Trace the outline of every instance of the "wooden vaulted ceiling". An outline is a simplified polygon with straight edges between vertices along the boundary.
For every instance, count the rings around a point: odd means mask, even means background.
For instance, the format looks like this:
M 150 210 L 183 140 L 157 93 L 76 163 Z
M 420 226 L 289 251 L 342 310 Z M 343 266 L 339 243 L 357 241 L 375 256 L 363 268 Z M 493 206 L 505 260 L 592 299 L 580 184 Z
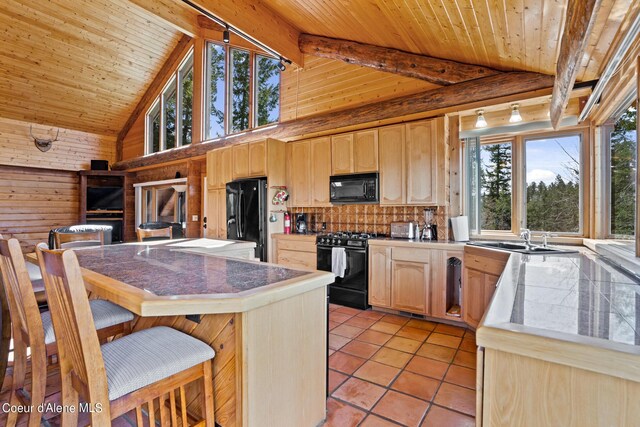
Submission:
M 182 35 L 163 21 L 127 0 L 1 0 L 0 5 L 0 117 L 50 125 L 105 135 L 117 135 L 149 84 L 158 72 Z
M 559 42 L 563 30 L 566 1 L 552 0 L 511 0 L 507 1 L 489 0 L 395 0 L 340 2 L 328 2 L 324 0 L 263 0 L 267 5 L 303 32 L 399 49 L 414 53 L 496 68 L 504 71 L 523 70 L 554 75 Z M 604 0 L 588 44 L 577 79 L 583 81 L 597 78 L 604 58 L 620 24 L 633 0 Z

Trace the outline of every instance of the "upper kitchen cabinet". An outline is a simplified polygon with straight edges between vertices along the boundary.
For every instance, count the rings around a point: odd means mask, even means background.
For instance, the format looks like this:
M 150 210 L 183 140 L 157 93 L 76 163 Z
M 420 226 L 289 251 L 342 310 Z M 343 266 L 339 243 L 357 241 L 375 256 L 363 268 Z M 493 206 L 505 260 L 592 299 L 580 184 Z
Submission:
M 263 140 L 250 143 L 248 147 L 248 177 L 256 177 L 267 176 L 267 140 Z
M 445 118 L 439 118 L 415 122 L 404 125 L 395 125 L 379 129 L 380 187 L 380 205 L 436 205 L 445 203 L 445 182 L 446 172 L 445 157 L 447 145 L 445 127 Z
M 336 135 L 331 138 L 331 171 L 332 175 L 374 172 L 378 171 L 378 129 L 372 129 L 358 132 Z
M 380 174 L 379 178 L 380 186 L 380 205 L 400 205 L 406 203 L 405 167 L 405 134 L 406 130 L 405 125 L 395 125 L 386 127 L 379 129 L 379 144 Z
M 249 144 L 247 143 L 232 146 L 232 158 L 233 156 L 232 165 L 233 165 L 232 170 L 233 180 L 237 179 L 244 178 L 249 176 Z
M 290 197 L 290 207 L 313 207 L 330 206 L 329 197 L 329 178 L 331 174 L 331 139 L 326 137 L 296 142 L 287 144 L 287 180 Z
M 232 147 L 224 147 L 207 152 L 207 184 L 209 188 L 221 188 L 225 187 L 226 183 L 232 181 L 233 177 L 232 172 L 233 161 L 232 160 Z

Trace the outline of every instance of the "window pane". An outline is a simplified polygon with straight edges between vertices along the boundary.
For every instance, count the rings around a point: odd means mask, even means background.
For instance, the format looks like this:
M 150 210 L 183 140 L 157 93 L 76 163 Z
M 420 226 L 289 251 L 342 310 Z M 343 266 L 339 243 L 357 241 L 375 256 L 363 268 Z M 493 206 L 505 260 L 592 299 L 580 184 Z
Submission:
M 511 143 L 502 143 L 498 144 L 482 144 L 480 149 L 481 217 L 481 227 L 485 230 L 511 230 L 512 158 L 512 150 Z
M 580 232 L 580 165 L 581 139 L 580 135 L 570 135 L 551 138 L 532 140 L 527 140 L 525 145 L 526 155 L 526 225 L 530 230 L 575 233 Z
M 175 148 L 176 144 L 176 107 L 177 97 L 175 84 L 172 84 L 163 95 L 164 99 L 165 121 L 165 149 Z
M 631 107 L 617 120 L 610 136 L 611 171 L 610 188 L 611 207 L 610 216 L 610 231 L 613 236 L 621 238 L 633 238 L 634 234 L 636 189 L 635 175 L 636 171 L 636 109 Z
M 192 64 L 183 72 L 181 72 L 181 137 L 181 145 L 189 145 L 192 141 L 192 127 L 193 105 L 193 66 Z
M 279 117 L 279 104 L 280 98 L 279 94 L 280 82 L 279 60 L 261 55 L 256 55 L 256 69 L 257 69 L 255 86 L 257 91 L 256 95 L 257 103 L 256 122 L 258 127 L 264 125 L 278 121 Z
M 224 116 L 225 94 L 225 47 L 209 42 L 207 52 L 207 97 L 208 101 L 207 105 L 206 118 L 207 138 L 216 138 L 224 135 Z
M 469 227 L 471 232 L 479 233 L 480 229 L 478 219 L 478 210 L 479 202 L 478 198 L 479 180 L 479 150 L 480 142 L 478 137 L 466 138 L 464 141 L 466 160 L 466 167 L 465 171 L 466 177 L 466 197 L 465 201 L 467 214 L 469 219 Z
M 249 64 L 249 52 L 236 49 L 230 49 L 231 59 L 231 94 L 230 117 L 230 132 L 238 132 L 249 128 Z
M 149 124 L 148 128 L 150 133 L 147 137 L 150 139 L 149 144 L 149 152 L 152 153 L 158 152 L 160 149 L 160 106 L 159 101 L 154 108 L 150 111 L 148 116 Z

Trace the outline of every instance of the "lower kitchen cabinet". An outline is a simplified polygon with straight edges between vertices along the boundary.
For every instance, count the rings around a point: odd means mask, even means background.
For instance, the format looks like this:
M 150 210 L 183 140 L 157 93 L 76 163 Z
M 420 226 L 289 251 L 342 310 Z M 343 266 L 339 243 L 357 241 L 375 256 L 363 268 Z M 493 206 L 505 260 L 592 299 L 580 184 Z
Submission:
M 373 306 L 391 308 L 391 254 L 392 248 L 387 246 L 369 246 L 369 304 Z
M 420 314 L 429 314 L 429 299 L 430 289 L 429 262 L 400 261 L 392 260 L 391 265 L 391 306 L 395 309 Z
M 220 188 L 216 189 L 211 189 L 207 191 L 207 213 L 205 234 L 207 238 L 223 239 L 227 239 L 226 216 L 226 188 Z
M 273 234 L 273 254 L 275 263 L 288 267 L 309 270 L 316 270 L 317 262 L 316 235 L 277 234 Z
M 487 308 L 495 290 L 496 285 L 509 257 L 509 253 L 505 252 L 488 249 L 466 246 L 464 252 L 464 265 L 462 297 L 462 313 L 464 322 L 473 327 L 477 327 Z

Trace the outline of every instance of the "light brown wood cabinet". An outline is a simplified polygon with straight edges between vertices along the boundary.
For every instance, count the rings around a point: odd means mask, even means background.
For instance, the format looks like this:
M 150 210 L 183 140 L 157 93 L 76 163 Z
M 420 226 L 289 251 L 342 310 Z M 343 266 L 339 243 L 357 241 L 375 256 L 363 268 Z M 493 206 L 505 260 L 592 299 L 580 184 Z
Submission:
M 337 135 L 331 137 L 331 171 L 332 175 L 374 172 L 378 171 L 378 129 L 373 129 L 362 131 Z
M 421 314 L 429 314 L 429 264 L 426 262 L 421 262 L 399 261 L 393 260 L 391 265 L 392 273 L 392 292 L 391 299 L 393 308 L 398 310 Z
M 266 139 L 261 141 L 251 142 L 248 146 L 248 177 L 258 177 L 267 176 L 267 143 Z
M 233 179 L 245 178 L 249 176 L 249 146 L 248 142 L 243 144 L 233 145 L 232 148 L 232 171 Z
M 224 147 L 207 152 L 207 182 L 208 188 L 220 188 L 225 187 L 226 183 L 233 180 L 233 175 L 232 168 L 233 164 L 231 147 Z
M 445 155 L 446 155 L 445 119 L 441 117 L 434 119 L 426 120 L 400 125 L 379 128 L 380 186 L 380 205 L 437 205 L 445 202 L 445 179 L 447 172 Z
M 205 230 L 205 236 L 208 238 L 223 239 L 227 239 L 226 218 L 226 188 L 218 188 L 216 189 L 209 189 L 207 192 L 207 227 Z
M 509 257 L 509 253 L 495 250 L 466 246 L 464 250 L 464 263 L 462 287 L 462 314 L 464 322 L 473 327 L 477 327 L 487 308 L 495 291 L 496 285 Z
M 404 124 L 379 128 L 379 144 L 380 174 L 379 178 L 380 186 L 380 205 L 400 205 L 406 203 L 405 166 L 405 136 L 406 128 Z
M 330 206 L 329 197 L 329 179 L 331 172 L 331 140 L 327 137 L 295 142 L 287 144 L 287 180 L 290 197 L 290 207 L 313 207 Z
M 369 290 L 368 297 L 370 305 L 380 307 L 391 308 L 391 252 L 392 248 L 387 246 L 369 246 Z
M 456 258 L 462 262 L 463 256 L 463 251 L 431 250 L 431 267 L 432 272 L 431 281 L 431 316 L 448 320 L 462 322 L 462 318 L 449 315 L 446 313 L 454 304 L 458 304 L 461 302 L 454 299 L 455 289 L 448 289 L 449 259 Z M 458 283 L 452 283 L 451 286 L 458 286 Z
M 274 254 L 274 263 L 289 267 L 310 270 L 316 270 L 317 260 L 317 253 L 315 235 L 276 234 L 273 236 Z

